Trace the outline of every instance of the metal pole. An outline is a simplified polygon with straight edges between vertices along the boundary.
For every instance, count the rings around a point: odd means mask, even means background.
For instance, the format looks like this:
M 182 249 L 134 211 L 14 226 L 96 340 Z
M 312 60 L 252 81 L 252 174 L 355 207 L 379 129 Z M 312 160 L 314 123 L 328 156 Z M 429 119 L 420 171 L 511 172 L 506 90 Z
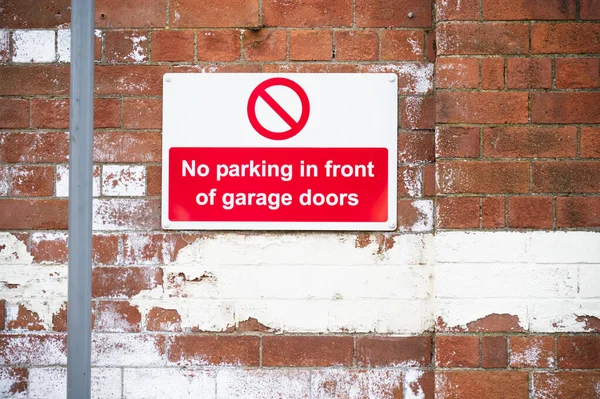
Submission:
M 91 309 L 92 231 L 93 114 L 94 78 L 94 0 L 72 0 L 71 5 L 70 121 L 69 191 L 68 244 L 68 332 L 67 365 L 67 399 L 89 399 L 91 390 Z

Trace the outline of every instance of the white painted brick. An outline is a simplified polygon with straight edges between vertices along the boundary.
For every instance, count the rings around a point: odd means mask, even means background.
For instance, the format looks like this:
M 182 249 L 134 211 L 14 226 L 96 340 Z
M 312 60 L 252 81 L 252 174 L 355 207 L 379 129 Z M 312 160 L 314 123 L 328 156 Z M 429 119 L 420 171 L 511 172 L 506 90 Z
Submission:
M 5 30 L 0 30 L 0 62 L 4 62 L 10 60 L 10 36 L 9 31 Z
M 343 369 L 331 369 L 327 370 L 316 370 L 312 372 L 311 385 L 312 399 L 361 399 L 365 398 L 374 399 L 394 399 L 398 397 L 398 390 L 403 391 L 402 371 L 388 369 L 359 371 Z
M 442 263 L 522 263 L 529 261 L 528 243 L 529 237 L 528 233 L 512 232 L 440 232 L 435 237 L 436 261 Z
M 102 194 L 106 196 L 144 196 L 146 188 L 146 170 L 144 166 L 134 165 L 136 166 L 124 165 L 104 165 L 102 168 Z
M 13 62 L 18 63 L 37 63 L 54 62 L 56 58 L 55 45 L 55 32 L 51 30 L 17 30 L 13 32 Z
M 215 399 L 215 388 L 216 380 L 214 371 L 185 368 L 161 368 L 153 369 L 135 368 L 124 370 L 123 384 L 124 388 L 124 398 L 131 399 Z
M 68 267 L 65 265 L 53 265 L 35 266 L 14 264 L 16 265 L 3 265 L 2 268 L 0 288 L 0 298 L 16 300 L 31 299 L 67 299 L 67 275 Z
M 92 339 L 92 365 L 97 366 L 136 367 L 144 367 L 161 366 L 166 364 L 166 358 L 164 352 L 164 340 L 160 337 L 151 335 L 129 334 L 111 334 L 95 333 Z
M 0 397 L 14 399 L 24 399 L 28 397 L 27 388 L 27 375 L 20 375 L 19 372 L 11 368 L 0 368 Z
M 571 231 L 567 232 L 540 232 L 530 233 L 531 241 L 530 250 L 532 261 L 538 263 L 600 263 L 600 232 L 588 232 Z
M 403 231 L 416 232 L 420 233 L 432 231 L 433 227 L 433 200 L 416 200 L 412 202 L 413 209 L 414 207 L 418 214 L 417 220 L 412 226 L 408 228 L 404 227 L 399 227 L 398 231 Z
M 309 399 L 309 394 L 310 374 L 308 370 L 275 369 L 271 370 L 264 370 L 220 369 L 217 375 L 217 399 L 272 399 L 275 397 L 278 399 Z
M 585 318 L 588 316 L 600 318 L 600 302 L 596 299 L 589 299 L 587 300 L 572 300 L 568 301 L 560 300 L 542 300 L 529 304 L 528 309 L 531 321 L 531 331 L 538 332 L 590 332 L 586 328 Z
M 7 167 L 0 167 L 0 196 L 7 196 L 8 194 L 9 185 L 8 174 L 9 168 Z M 0 51 L 1 53 L 1 48 Z
M 64 336 L 54 335 L 23 334 L 14 336 L 6 335 L 3 338 L 9 342 L 0 354 L 0 365 L 27 365 L 28 367 L 35 366 L 62 365 L 66 365 L 66 341 Z
M 29 399 L 64 399 L 66 396 L 66 368 L 61 368 L 54 367 L 50 368 L 29 368 Z M 94 399 L 121 399 L 121 370 L 114 368 L 92 368 L 91 373 L 91 397 Z
M 435 306 L 435 319 L 441 318 L 442 321 L 450 327 L 466 328 L 467 324 L 493 314 L 506 314 L 518 317 L 520 327 L 526 330 L 529 328 L 528 308 L 526 300 L 507 299 L 492 299 L 470 298 L 468 299 L 437 299 Z
M 57 38 L 58 50 L 58 56 L 57 58 L 59 62 L 67 63 L 70 62 L 70 58 L 71 34 L 70 29 L 59 29 Z M 95 29 L 95 37 L 98 38 L 103 39 L 103 33 L 99 29 Z
M 39 324 L 49 331 L 53 330 L 54 322 L 53 317 L 61 311 L 67 299 L 66 296 L 65 298 L 39 299 L 30 299 L 26 298 L 12 299 L 6 299 L 5 307 L 6 309 L 6 323 L 9 327 L 12 321 L 16 321 L 19 315 L 18 312 L 20 306 L 33 313 L 38 317 L 39 321 L 34 324 Z M 22 329 L 11 326 L 11 331 L 15 331 L 28 332 L 28 328 Z
M 248 320 L 250 318 L 254 318 L 264 325 L 275 330 L 281 331 L 298 332 L 323 332 L 328 330 L 328 317 L 329 319 L 328 301 L 284 300 L 248 300 L 242 302 L 236 303 L 235 311 L 236 323 Z
M 33 259 L 31 255 L 29 254 L 25 243 L 12 234 L 7 232 L 0 232 L 0 265 L 24 265 L 31 264 Z M 3 272 L 5 270 L 3 266 Z
M 57 165 L 56 172 L 56 197 L 68 197 L 69 193 L 69 178 L 68 165 Z M 100 196 L 100 184 L 101 180 L 100 176 L 101 168 L 98 166 L 93 166 L 93 196 L 96 197 Z
M 592 264 L 588 265 L 579 265 L 579 293 L 581 298 L 600 298 L 600 264 Z
M 439 264 L 435 266 L 435 292 L 437 298 L 543 298 L 574 297 L 577 292 L 577 265 L 544 265 L 522 264 L 480 264 L 468 263 L 466 264 Z
M 146 229 L 145 224 L 154 217 L 158 218 L 158 215 L 153 214 L 149 206 L 150 201 L 143 199 L 114 198 L 110 199 L 94 199 L 93 204 L 93 230 L 118 230 L 141 229 Z

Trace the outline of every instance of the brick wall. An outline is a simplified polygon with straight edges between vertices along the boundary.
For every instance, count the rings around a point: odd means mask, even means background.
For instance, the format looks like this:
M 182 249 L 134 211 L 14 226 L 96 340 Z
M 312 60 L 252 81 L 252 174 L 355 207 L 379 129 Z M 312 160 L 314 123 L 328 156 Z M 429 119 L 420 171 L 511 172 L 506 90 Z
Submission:
M 96 0 L 96 78 L 94 171 L 93 392 L 97 398 L 211 398 L 428 399 L 433 398 L 600 399 L 600 120 L 600 3 L 596 0 L 549 0 L 542 3 L 525 0 L 219 0 Z M 162 75 L 167 72 L 395 72 L 399 78 L 398 230 L 393 233 L 276 233 L 168 232 L 160 230 Z M 0 398 L 65 398 L 66 373 L 67 224 L 70 0 L 0 0 Z

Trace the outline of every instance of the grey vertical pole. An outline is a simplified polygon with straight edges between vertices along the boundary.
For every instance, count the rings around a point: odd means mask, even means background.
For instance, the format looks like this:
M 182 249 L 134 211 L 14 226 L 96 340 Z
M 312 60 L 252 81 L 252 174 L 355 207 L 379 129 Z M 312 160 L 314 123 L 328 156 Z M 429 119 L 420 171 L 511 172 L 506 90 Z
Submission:
M 70 76 L 70 141 L 69 176 L 68 263 L 68 316 L 67 399 L 89 399 L 91 391 L 91 288 L 92 256 L 92 217 L 93 131 L 94 61 L 94 0 L 71 0 L 71 53 Z

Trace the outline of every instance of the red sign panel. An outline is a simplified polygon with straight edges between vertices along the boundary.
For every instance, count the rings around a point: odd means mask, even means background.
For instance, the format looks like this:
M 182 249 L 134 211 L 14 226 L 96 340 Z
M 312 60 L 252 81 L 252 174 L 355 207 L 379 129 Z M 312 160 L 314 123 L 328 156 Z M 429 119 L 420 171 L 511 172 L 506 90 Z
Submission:
M 169 201 L 168 216 L 171 221 L 272 222 L 386 222 L 388 218 L 388 150 L 384 148 L 209 148 L 175 147 L 169 149 Z

